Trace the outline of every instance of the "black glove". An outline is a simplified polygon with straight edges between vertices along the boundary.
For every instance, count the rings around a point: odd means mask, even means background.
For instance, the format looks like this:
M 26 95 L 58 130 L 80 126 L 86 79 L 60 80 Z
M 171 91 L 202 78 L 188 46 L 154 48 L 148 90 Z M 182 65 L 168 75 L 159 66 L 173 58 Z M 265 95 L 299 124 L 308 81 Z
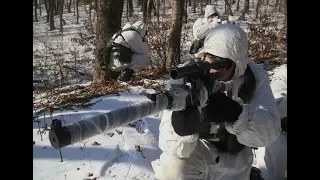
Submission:
M 210 128 L 209 124 L 203 123 L 200 122 L 200 113 L 197 107 L 198 106 L 190 106 L 192 107 L 188 107 L 184 110 L 180 111 L 173 111 L 172 114 L 172 120 L 171 122 L 175 132 L 179 135 L 181 136 L 185 136 L 199 133 L 200 132 L 205 131 L 209 132 Z
M 118 77 L 118 80 L 121 81 L 129 81 L 133 76 L 134 71 L 132 69 L 128 68 L 127 68 L 123 71 L 122 71 Z
M 281 120 L 281 127 L 283 131 L 287 132 L 287 117 L 286 117 L 282 119 Z
M 242 106 L 237 102 L 228 97 L 223 93 L 213 93 L 209 98 L 209 102 L 207 106 L 202 109 L 202 113 L 201 114 L 202 118 L 212 122 L 219 122 L 217 123 L 226 122 L 233 122 L 237 120 L 239 116 L 242 112 Z
M 167 105 L 166 109 L 170 109 L 172 107 L 173 99 L 173 95 L 170 94 L 170 92 L 165 92 L 162 94 L 166 95 L 166 96 L 168 100 L 168 107 Z M 146 97 L 156 103 L 157 103 L 157 95 L 160 93 L 154 93 L 152 94 L 147 94 Z
M 257 168 L 252 166 L 251 169 L 250 176 L 250 180 L 264 180 L 264 179 L 261 175 L 261 170 Z
M 239 143 L 237 140 L 237 139 L 236 135 L 231 134 L 227 131 L 225 127 L 225 123 L 219 123 L 219 127 L 218 132 L 215 137 L 219 138 L 219 141 L 215 142 L 211 142 L 222 152 L 227 152 L 231 154 L 236 154 L 241 151 L 244 147 L 244 145 Z M 214 137 L 213 134 L 210 134 L 208 133 L 205 138 L 206 139 Z

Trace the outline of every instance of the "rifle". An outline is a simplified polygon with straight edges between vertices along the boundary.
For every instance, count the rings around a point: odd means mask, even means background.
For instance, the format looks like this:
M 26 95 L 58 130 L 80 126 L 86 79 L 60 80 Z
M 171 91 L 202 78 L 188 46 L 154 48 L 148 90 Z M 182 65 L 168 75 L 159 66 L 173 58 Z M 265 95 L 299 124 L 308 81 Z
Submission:
M 191 105 L 200 105 L 208 99 L 207 97 L 211 94 L 214 86 L 217 81 L 218 73 L 209 73 L 211 68 L 223 68 L 227 64 L 219 63 L 209 63 L 205 61 L 200 62 L 194 62 L 181 67 L 175 67 L 170 71 L 170 75 L 174 82 L 176 80 L 182 80 L 183 84 L 171 84 L 171 88 L 166 91 L 147 95 L 148 100 L 137 104 L 135 104 L 102 114 L 83 120 L 62 126 L 61 120 L 56 119 L 52 120 L 51 129 L 49 132 L 49 139 L 52 146 L 57 149 L 67 146 L 113 129 L 126 124 L 134 122 L 144 117 L 155 114 L 167 109 L 170 110 L 181 110 Z

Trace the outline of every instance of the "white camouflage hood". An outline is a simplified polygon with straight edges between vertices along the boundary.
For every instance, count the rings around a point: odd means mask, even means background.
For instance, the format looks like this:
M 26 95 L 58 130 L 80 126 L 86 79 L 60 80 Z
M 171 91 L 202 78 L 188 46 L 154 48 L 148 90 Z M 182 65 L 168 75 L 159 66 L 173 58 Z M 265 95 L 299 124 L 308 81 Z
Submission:
M 247 65 L 249 61 L 248 54 L 248 44 L 247 35 L 245 31 L 239 27 L 235 25 L 231 24 L 221 24 L 212 30 L 206 37 L 204 43 L 204 53 L 210 53 L 210 54 L 224 58 L 228 58 L 235 62 L 236 66 L 235 73 L 232 79 L 234 79 L 244 75 Z
M 218 13 L 219 14 L 215 6 L 213 5 L 207 5 L 205 8 L 205 12 L 204 17 L 207 18 L 214 13 Z
M 138 31 L 136 32 L 140 32 L 139 33 L 142 39 L 143 37 L 144 39 L 145 33 L 146 35 L 147 28 L 146 24 L 141 21 L 139 21 L 135 22 L 133 25 L 132 23 L 132 27 L 133 27 Z

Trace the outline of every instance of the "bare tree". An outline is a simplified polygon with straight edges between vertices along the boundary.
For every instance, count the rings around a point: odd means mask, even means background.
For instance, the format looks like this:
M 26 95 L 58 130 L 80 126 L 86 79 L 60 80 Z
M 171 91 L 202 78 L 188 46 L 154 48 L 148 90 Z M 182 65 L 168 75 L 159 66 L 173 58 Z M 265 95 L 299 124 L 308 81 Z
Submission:
M 287 0 L 282 0 L 283 7 L 284 11 L 285 19 L 284 18 L 286 28 L 287 26 Z
M 240 15 L 239 19 L 244 19 L 245 15 L 245 14 L 249 12 L 249 0 L 245 0 L 244 3 L 244 8 L 243 8 L 241 16 Z
M 133 4 L 132 0 L 127 0 L 127 1 L 129 8 L 129 15 L 131 18 L 134 10 L 133 9 Z
M 281 9 L 279 8 L 280 0 L 276 0 L 275 5 L 274 4 L 275 9 Z
M 94 1 L 93 6 L 93 7 L 95 11 L 94 12 L 94 16 L 93 20 L 94 22 L 95 18 L 97 18 L 96 11 L 97 13 L 97 0 L 92 0 Z
M 59 5 L 60 5 L 59 9 L 60 7 L 59 13 L 60 11 L 60 30 L 62 37 L 63 35 L 63 24 L 64 26 L 63 21 L 64 21 L 62 16 L 63 12 L 64 0 L 57 0 L 61 2 L 60 3 Z
M 53 3 L 54 11 L 55 15 L 59 15 L 59 11 L 58 13 L 59 9 L 58 0 L 54 0 L 54 5 Z
M 75 16 L 76 11 L 76 7 L 75 2 L 77 0 L 73 0 L 73 8 L 74 12 L 73 16 Z
M 55 4 L 54 0 L 48 0 L 49 2 L 49 13 L 50 11 L 49 15 L 50 13 L 49 18 L 49 28 L 50 26 L 49 30 L 51 31 L 55 29 L 54 22 L 54 4 Z
M 144 0 L 140 0 L 141 4 L 141 10 L 143 13 L 143 9 L 144 7 L 143 5 L 144 3 L 143 4 Z
M 167 58 L 166 66 L 168 66 L 171 70 L 172 63 L 177 64 L 175 63 L 180 63 L 180 45 L 181 37 L 182 23 L 182 19 L 184 8 L 184 1 L 186 0 L 171 0 L 173 1 L 172 12 L 172 22 L 171 26 L 170 31 L 168 42 Z
M 233 12 L 232 11 L 231 6 L 228 0 L 225 0 L 225 5 L 227 6 L 224 6 L 228 9 L 225 9 L 225 12 L 228 12 L 229 15 L 233 16 Z
M 151 22 L 151 14 L 154 9 L 155 9 L 153 0 L 149 0 L 148 2 L 147 13 L 147 20 L 149 21 L 150 20 Z
M 143 22 L 146 23 L 147 23 L 147 10 L 148 0 L 143 0 L 142 4 L 143 3 L 142 5 L 143 9 Z
M 50 12 L 49 7 L 48 0 L 44 0 L 45 7 L 46 11 L 46 21 L 48 24 L 49 20 L 49 15 L 50 14 L 49 10 Z
M 38 4 L 37 0 L 33 0 L 34 5 L 35 7 L 34 8 L 35 18 L 35 22 L 38 22 L 37 13 Z
M 200 0 L 200 4 L 201 14 L 202 16 L 204 14 L 203 5 L 203 1 L 205 0 Z
M 129 20 L 129 7 L 128 0 L 126 2 L 126 18 L 128 22 Z
M 88 5 L 88 1 L 86 1 L 88 0 L 84 1 L 83 6 L 84 11 L 87 13 L 89 13 L 89 12 L 86 8 L 87 3 Z
M 67 1 L 68 6 L 67 11 L 69 13 L 71 13 L 71 0 L 69 0 L 69 4 L 68 1 L 68 0 Z
M 157 0 L 157 18 L 158 24 L 160 21 L 159 19 L 160 15 L 160 0 Z
M 97 85 L 104 84 L 106 80 L 110 79 L 110 71 L 106 68 L 108 61 L 109 57 L 106 57 L 106 47 L 107 43 L 114 33 L 121 29 L 121 22 L 123 7 L 123 0 L 97 0 L 97 12 L 96 35 L 96 44 L 95 55 L 94 72 L 93 83 Z
M 92 17 L 91 16 L 93 7 L 92 2 L 92 0 L 89 0 L 89 17 L 88 17 L 90 29 L 91 33 L 95 33 L 94 32 L 92 24 Z
M 79 11 L 78 7 L 79 3 L 79 0 L 76 0 L 76 24 L 79 24 Z
M 239 6 L 240 0 L 237 0 L 236 9 L 236 11 L 239 11 Z
M 42 7 L 41 9 L 42 4 L 40 4 L 40 0 L 39 1 L 38 3 L 39 7 L 39 11 L 41 17 L 42 15 Z
M 193 0 L 193 13 L 196 13 L 196 0 Z
M 188 2 L 189 1 L 185 0 L 185 7 L 183 13 L 182 23 L 187 23 L 187 10 Z
M 166 13 L 166 3 L 165 2 L 167 1 L 163 0 L 163 15 L 167 14 Z
M 255 18 L 258 18 L 259 10 L 261 4 L 261 0 L 257 0 L 257 2 L 255 10 Z

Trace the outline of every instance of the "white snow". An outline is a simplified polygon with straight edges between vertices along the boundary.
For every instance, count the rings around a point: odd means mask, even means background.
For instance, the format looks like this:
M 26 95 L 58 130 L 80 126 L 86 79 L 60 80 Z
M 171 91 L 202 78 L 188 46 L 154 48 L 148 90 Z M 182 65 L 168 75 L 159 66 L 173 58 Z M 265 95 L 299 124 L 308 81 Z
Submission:
M 157 145 L 158 137 L 158 129 L 161 115 L 156 117 L 154 116 L 146 117 L 136 123 L 136 128 L 126 125 L 110 131 L 108 133 L 95 136 L 76 144 L 61 148 L 63 162 L 60 162 L 59 150 L 55 150 L 50 144 L 48 137 L 48 133 L 42 134 L 43 140 L 38 132 L 38 123 L 34 121 L 33 139 L 36 143 L 33 147 L 34 175 L 34 179 L 44 179 L 48 178 L 59 179 L 81 179 L 86 178 L 89 173 L 93 173 L 92 178 L 97 177 L 105 179 L 153 179 L 153 171 L 151 165 L 151 161 L 155 160 L 160 155 L 160 151 Z M 74 108 L 74 111 L 65 111 L 54 113 L 52 118 L 61 120 L 65 125 L 85 118 L 92 115 L 100 113 L 105 113 L 141 101 L 146 100 L 144 96 L 139 95 L 135 92 L 131 93 L 120 93 L 120 96 L 110 96 L 95 98 L 92 102 L 100 101 L 88 109 L 80 109 Z M 45 122 L 51 125 L 51 119 L 49 114 L 45 114 Z M 40 127 L 44 126 L 44 118 L 41 114 L 38 119 L 40 122 Z M 141 152 L 136 151 L 135 145 L 141 146 Z M 96 146 L 91 145 L 95 141 L 102 145 Z M 113 133 L 112 138 L 107 134 Z

